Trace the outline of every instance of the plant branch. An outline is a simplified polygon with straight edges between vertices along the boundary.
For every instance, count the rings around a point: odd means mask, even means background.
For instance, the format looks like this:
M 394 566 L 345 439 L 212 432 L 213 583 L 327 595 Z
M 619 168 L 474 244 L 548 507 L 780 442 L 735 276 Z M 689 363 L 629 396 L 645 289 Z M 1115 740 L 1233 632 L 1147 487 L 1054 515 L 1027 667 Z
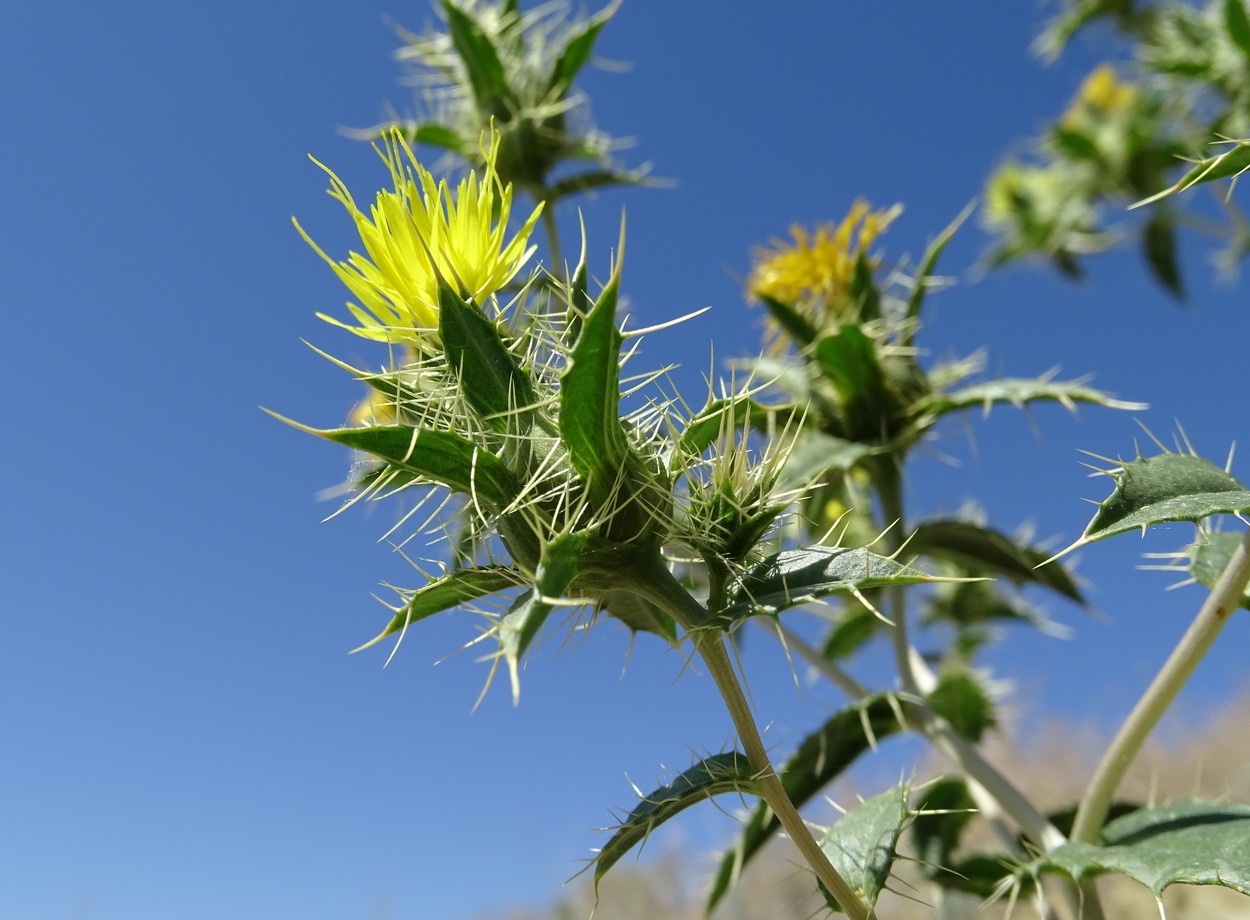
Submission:
M 1247 584 L 1250 580 L 1250 530 L 1233 554 L 1225 570 L 1195 617 L 1189 628 L 1117 733 L 1094 774 L 1078 808 L 1072 832 L 1072 840 L 1096 843 L 1119 784 L 1147 738 L 1214 642 L 1222 628 L 1240 604 Z
M 656 564 L 654 570 L 632 584 L 635 590 L 662 608 L 678 622 L 691 638 L 723 698 L 749 762 L 761 785 L 760 796 L 772 810 L 808 864 L 836 899 L 850 920 L 871 920 L 872 912 L 831 864 L 787 794 L 768 756 L 741 685 L 725 647 L 721 630 L 705 625 L 707 610 L 676 580 L 664 565 Z

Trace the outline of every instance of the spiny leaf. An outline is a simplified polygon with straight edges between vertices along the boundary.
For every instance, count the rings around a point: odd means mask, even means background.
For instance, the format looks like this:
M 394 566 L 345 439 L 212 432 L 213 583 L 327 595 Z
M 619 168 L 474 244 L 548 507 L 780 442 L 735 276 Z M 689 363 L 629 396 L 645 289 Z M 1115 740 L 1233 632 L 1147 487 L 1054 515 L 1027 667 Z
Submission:
M 906 552 L 955 562 L 970 569 L 1003 576 L 1017 583 L 1037 583 L 1049 588 L 1078 603 L 1085 603 L 1075 582 L 1067 569 L 1060 566 L 1041 566 L 1049 557 L 1049 553 L 1020 543 L 1000 532 L 964 521 L 952 520 L 937 520 L 918 525 L 907 543 Z
M 527 417 L 526 407 L 532 406 L 535 399 L 532 380 L 519 367 L 505 346 L 498 329 L 477 307 L 464 301 L 448 284 L 439 284 L 439 331 L 449 364 L 456 375 L 465 398 L 486 425 L 498 431 L 506 431 L 516 416 Z
M 910 814 L 907 802 L 907 788 L 899 786 L 865 801 L 838 819 L 820 841 L 821 848 L 840 875 L 871 910 L 889 877 L 893 862 L 897 855 L 895 848 L 905 822 Z M 835 910 L 843 909 L 822 884 L 821 888 L 830 907 Z
M 758 780 L 745 755 L 737 752 L 728 752 L 707 757 L 680 774 L 670 783 L 645 796 L 618 827 L 612 837 L 599 852 L 595 860 L 595 884 L 626 853 L 645 838 L 659 825 L 691 805 L 722 794 L 757 795 L 759 787 Z
M 501 654 L 508 669 L 514 706 L 519 700 L 520 689 L 519 680 L 519 662 L 545 622 L 554 606 L 535 589 L 530 588 L 515 599 L 507 614 L 499 621 L 497 636 Z
M 906 346 L 912 343 L 921 309 L 928 290 L 928 281 L 932 277 L 940 256 L 954 234 L 975 208 L 975 202 L 969 204 L 929 245 L 920 264 L 911 294 L 909 295 L 906 315 L 908 320 L 901 337 L 901 344 Z
M 410 624 L 459 605 L 522 584 L 523 578 L 520 573 L 508 566 L 493 566 L 455 571 L 431 581 L 421 588 L 406 594 L 406 600 L 383 631 L 373 639 L 352 651 L 358 652 L 405 628 Z
M 754 400 L 743 396 L 731 398 L 710 399 L 706 406 L 688 421 L 679 439 L 679 451 L 674 453 L 674 461 L 683 465 L 691 458 L 702 455 L 719 437 L 722 433 L 751 425 L 767 425 L 769 410 Z
M 964 829 L 977 812 L 976 804 L 969 791 L 966 780 L 959 777 L 943 777 L 919 788 L 913 800 L 915 817 L 910 827 L 910 833 L 918 862 L 928 876 L 935 877 L 943 874 L 943 867 L 950 865 Z M 997 874 L 998 879 L 1007 874 L 1000 869 Z
M 1227 567 L 1234 553 L 1243 540 L 1243 536 L 1233 532 L 1217 532 L 1207 534 L 1188 548 L 1189 570 L 1192 577 L 1197 583 L 1213 589 Z M 1241 606 L 1250 610 L 1250 587 L 1243 594 Z
M 1002 378 L 973 385 L 949 392 L 936 394 L 929 398 L 923 407 L 924 411 L 933 416 L 937 416 L 958 410 L 981 406 L 987 414 L 994 404 L 1005 403 L 1021 408 L 1036 401 L 1054 401 L 1072 410 L 1076 403 L 1090 403 L 1110 408 L 1138 411 L 1148 408 L 1144 404 L 1116 400 L 1107 393 L 1087 387 L 1081 380 L 1059 381 L 1044 376 L 1037 378 Z
M 506 73 L 491 39 L 470 14 L 451 0 L 443 0 L 443 7 L 446 14 L 451 38 L 457 52 L 463 63 L 475 98 L 480 110 L 505 121 L 511 118 L 509 102 L 513 102 L 507 83 Z
M 886 695 L 877 695 L 834 715 L 818 730 L 804 740 L 796 751 L 777 772 L 788 796 L 797 807 L 801 807 L 880 740 L 901 730 L 894 707 Z M 761 802 L 753 811 L 735 845 L 722 860 L 707 903 L 707 911 L 711 911 L 732 886 L 745 865 L 782 826 L 769 807 Z
M 1156 194 L 1131 205 L 1130 209 L 1145 206 L 1172 194 L 1178 193 L 1195 185 L 1227 178 L 1236 178 L 1250 168 L 1250 142 L 1243 140 L 1231 141 L 1233 146 L 1221 154 L 1199 161 L 1174 185 Z
M 518 495 L 519 487 L 510 471 L 497 457 L 465 438 L 451 432 L 396 426 L 384 426 L 321 430 L 312 428 L 270 412 L 275 417 L 299 429 L 353 449 L 367 453 L 421 479 L 445 485 L 455 491 L 467 494 L 494 508 L 504 508 Z
M 1157 280 L 1178 300 L 1184 300 L 1185 296 L 1177 253 L 1176 239 L 1174 222 L 1170 215 L 1160 213 L 1150 220 L 1143 229 L 1143 250 L 1149 267 Z M 1235 0 L 1239 5 L 1242 0 Z
M 807 430 L 799 439 L 787 458 L 778 482 L 778 488 L 783 491 L 808 487 L 834 472 L 845 472 L 873 453 L 873 447 L 859 442 L 846 440 L 816 430 Z
M 1062 555 L 1082 545 L 1127 531 L 1142 530 L 1159 523 L 1182 521 L 1196 522 L 1213 515 L 1250 512 L 1250 492 L 1230 473 L 1198 456 L 1171 452 L 1147 458 L 1140 458 L 1109 472 L 1117 482 L 1113 493 L 1103 502 L 1080 538 L 1058 556 Z
M 647 600 L 625 590 L 613 590 L 605 593 L 601 599 L 602 610 L 620 621 L 633 632 L 650 632 L 658 635 L 676 647 L 678 639 L 676 622 L 668 614 Z
M 1172 805 L 1144 808 L 1108 824 L 1103 830 L 1101 845 L 1076 842 L 1065 843 L 1021 870 L 1025 873 L 1062 872 L 1077 880 L 1109 872 L 1122 873 L 1147 886 L 1158 897 L 1171 884 L 1218 885 L 1250 895 L 1250 806 L 1232 803 L 1219 804 L 1192 798 Z
M 951 580 L 928 574 L 862 548 L 848 548 L 815 546 L 803 549 L 784 551 L 770 556 L 753 566 L 731 586 L 727 605 L 715 613 L 723 619 L 731 621 L 744 616 L 778 613 L 788 608 L 833 595 L 859 593 L 871 588 Z
M 548 91 L 550 96 L 555 99 L 561 99 L 566 95 L 578 73 L 589 59 L 595 42 L 601 29 L 615 12 L 620 0 L 616 0 L 601 12 L 587 21 L 570 34 L 554 65 Z

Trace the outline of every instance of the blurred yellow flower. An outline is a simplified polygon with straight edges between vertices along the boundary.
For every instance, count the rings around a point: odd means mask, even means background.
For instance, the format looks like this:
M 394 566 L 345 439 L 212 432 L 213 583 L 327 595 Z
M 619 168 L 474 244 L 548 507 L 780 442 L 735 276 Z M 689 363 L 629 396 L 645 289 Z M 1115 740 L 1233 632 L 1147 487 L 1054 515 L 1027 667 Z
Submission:
M 452 192 L 445 180 L 435 183 L 398 130 L 390 132 L 380 153 L 389 170 L 394 189 L 380 191 L 367 216 L 358 208 L 345 184 L 328 167 L 313 159 L 331 177 L 330 195 L 341 202 L 355 221 L 365 253 L 350 252 L 347 262 L 332 259 L 294 222 L 301 235 L 332 268 L 359 302 L 346 305 L 359 326 L 350 325 L 320 313 L 319 317 L 369 339 L 427 347 L 437 342 L 439 277 L 459 289 L 460 294 L 481 307 L 489 297 L 509 282 L 535 251 L 527 242 L 542 209 L 541 202 L 511 240 L 505 241 L 512 200 L 512 187 L 501 184 L 495 168 L 498 134 L 492 130 L 489 149 L 484 149 L 485 171 L 482 177 L 471 171 Z
M 901 204 L 875 212 L 863 199 L 855 201 L 845 218 L 835 227 L 832 223 L 820 225 L 810 234 L 798 224 L 791 227 L 794 243 L 773 239 L 771 248 L 759 247 L 753 252 L 754 265 L 747 282 L 748 293 L 754 297 L 765 296 L 792 305 L 814 298 L 819 299 L 824 310 L 835 309 L 837 303 L 847 296 L 857 257 L 868 248 L 902 210 Z
M 1085 79 L 1068 109 L 1061 120 L 1064 125 L 1071 126 L 1080 122 L 1087 114 L 1094 113 L 1105 115 L 1124 111 L 1131 107 L 1137 96 L 1137 89 L 1133 84 L 1119 81 L 1112 65 L 1104 63 L 1095 68 Z

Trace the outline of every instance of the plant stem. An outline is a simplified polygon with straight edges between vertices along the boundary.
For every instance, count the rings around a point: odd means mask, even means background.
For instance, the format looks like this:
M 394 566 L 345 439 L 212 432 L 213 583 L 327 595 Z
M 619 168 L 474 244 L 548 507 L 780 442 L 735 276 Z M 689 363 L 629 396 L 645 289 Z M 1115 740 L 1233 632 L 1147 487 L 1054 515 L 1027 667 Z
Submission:
M 551 265 L 550 270 L 556 278 L 563 278 L 564 268 L 560 249 L 558 226 L 555 215 L 554 201 L 546 200 L 542 214 L 542 219 L 547 241 Z
M 677 621 L 691 638 L 722 696 L 750 764 L 760 783 L 760 796 L 774 813 L 808 864 L 834 897 L 851 920 L 871 920 L 872 912 L 832 865 L 791 801 L 774 769 L 725 646 L 721 630 L 705 625 L 707 610 L 686 591 L 663 564 L 657 564 L 652 571 L 633 585 L 634 589 L 662 608 Z
M 1094 774 L 1078 808 L 1072 832 L 1072 840 L 1096 843 L 1116 791 L 1124 775 L 1149 735 L 1212 645 L 1233 612 L 1240 606 L 1245 588 L 1250 579 L 1250 530 L 1233 554 L 1225 570 L 1184 635 L 1119 730 Z
M 873 477 L 882 513 L 882 523 L 887 529 L 883 537 L 888 555 L 893 555 L 901 548 L 904 538 L 904 522 L 901 472 L 894 457 L 887 455 L 881 459 Z M 901 685 L 905 693 L 918 698 L 924 695 L 913 663 L 906 616 L 906 595 L 901 585 L 889 588 L 891 631 L 892 642 Z

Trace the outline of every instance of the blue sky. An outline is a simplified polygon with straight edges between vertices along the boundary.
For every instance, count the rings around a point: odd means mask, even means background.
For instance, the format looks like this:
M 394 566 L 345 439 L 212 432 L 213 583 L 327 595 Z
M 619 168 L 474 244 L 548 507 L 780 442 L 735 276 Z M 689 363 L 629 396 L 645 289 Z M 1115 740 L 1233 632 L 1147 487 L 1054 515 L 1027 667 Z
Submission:
M 331 509 L 313 496 L 345 475 L 345 453 L 272 421 L 258 404 L 312 424 L 339 424 L 359 395 L 350 380 L 300 343 L 301 337 L 349 361 L 380 362 L 367 344 L 313 317 L 340 309 L 345 292 L 289 224 L 294 213 L 328 251 L 346 252 L 352 230 L 307 154 L 317 155 L 364 197 L 386 179 L 370 149 L 337 133 L 409 104 L 392 60 L 394 21 L 418 30 L 431 14 L 423 3 L 51 2 L 9 9 L 0 54 L 3 180 L 0 184 L 0 290 L 8 317 L 0 344 L 0 374 L 7 405 L 0 526 L 5 592 L 0 649 L 0 916 L 36 920 L 459 918 L 552 897 L 631 796 L 626 774 L 640 784 L 731 737 L 710 685 L 655 642 L 606 627 L 567 648 L 555 637 L 532 654 L 516 710 L 500 685 L 469 715 L 487 669 L 467 653 L 436 663 L 477 633 L 473 617 L 450 615 L 420 625 L 387 670 L 384 650 L 348 656 L 385 618 L 369 595 L 380 581 L 411 582 L 404 563 L 375 541 L 393 520 L 383 508 L 318 523 Z M 1059 110 L 1101 52 L 1091 41 L 1048 69 L 1027 54 L 1044 12 L 1033 4 L 753 3 L 689 4 L 626 0 L 597 49 L 633 70 L 586 74 L 597 123 L 639 143 L 621 156 L 678 182 L 674 189 L 609 192 L 584 205 L 601 275 L 624 207 L 630 233 L 624 287 L 639 326 L 712 305 L 712 312 L 647 342 L 636 367 L 675 362 L 696 399 L 711 362 L 749 354 L 758 324 L 738 289 L 751 246 L 803 222 L 838 219 L 856 196 L 908 208 L 883 241 L 890 254 L 916 253 L 978 193 L 984 175 Z M 965 282 L 937 297 L 924 340 L 936 356 L 989 348 L 992 368 L 1027 376 L 1055 367 L 1153 407 L 1140 419 L 1161 435 L 1181 419 L 1198 450 L 1218 460 L 1246 427 L 1243 371 L 1249 319 L 1241 286 L 1213 283 L 1200 240 L 1185 240 L 1193 305 L 1181 310 L 1147 281 L 1132 251 L 1098 259 L 1083 286 L 1068 285 L 1043 268 L 1014 269 L 975 280 L 984 237 L 971 225 L 953 243 L 944 267 Z M 1144 542 L 1126 539 L 1086 549 L 1079 567 L 1105 620 L 1048 602 L 1051 614 L 1076 628 L 1072 642 L 1021 635 L 1004 644 L 993 665 L 1017 679 L 1016 706 L 1109 725 L 1124 713 L 1202 598 L 1196 588 L 1164 594 L 1167 576 L 1133 571 L 1142 549 L 1175 549 L 1191 532 L 1180 525 Z M 1141 432 L 1127 413 L 1038 411 L 1034 421 L 1007 410 L 978 425 L 975 455 L 956 425 L 943 449 L 961 465 L 921 461 L 912 474 L 913 513 L 950 511 L 977 495 L 1003 530 L 1031 521 L 1040 535 L 1072 541 L 1108 485 L 1087 480 L 1078 449 L 1128 456 Z M 796 693 L 781 655 L 761 641 L 748 650 L 747 669 L 772 744 L 791 744 L 837 698 L 822 688 Z M 1238 618 L 1180 704 L 1181 721 L 1192 721 L 1244 688 L 1245 617 Z M 728 825 L 694 814 L 681 831 L 704 846 Z

